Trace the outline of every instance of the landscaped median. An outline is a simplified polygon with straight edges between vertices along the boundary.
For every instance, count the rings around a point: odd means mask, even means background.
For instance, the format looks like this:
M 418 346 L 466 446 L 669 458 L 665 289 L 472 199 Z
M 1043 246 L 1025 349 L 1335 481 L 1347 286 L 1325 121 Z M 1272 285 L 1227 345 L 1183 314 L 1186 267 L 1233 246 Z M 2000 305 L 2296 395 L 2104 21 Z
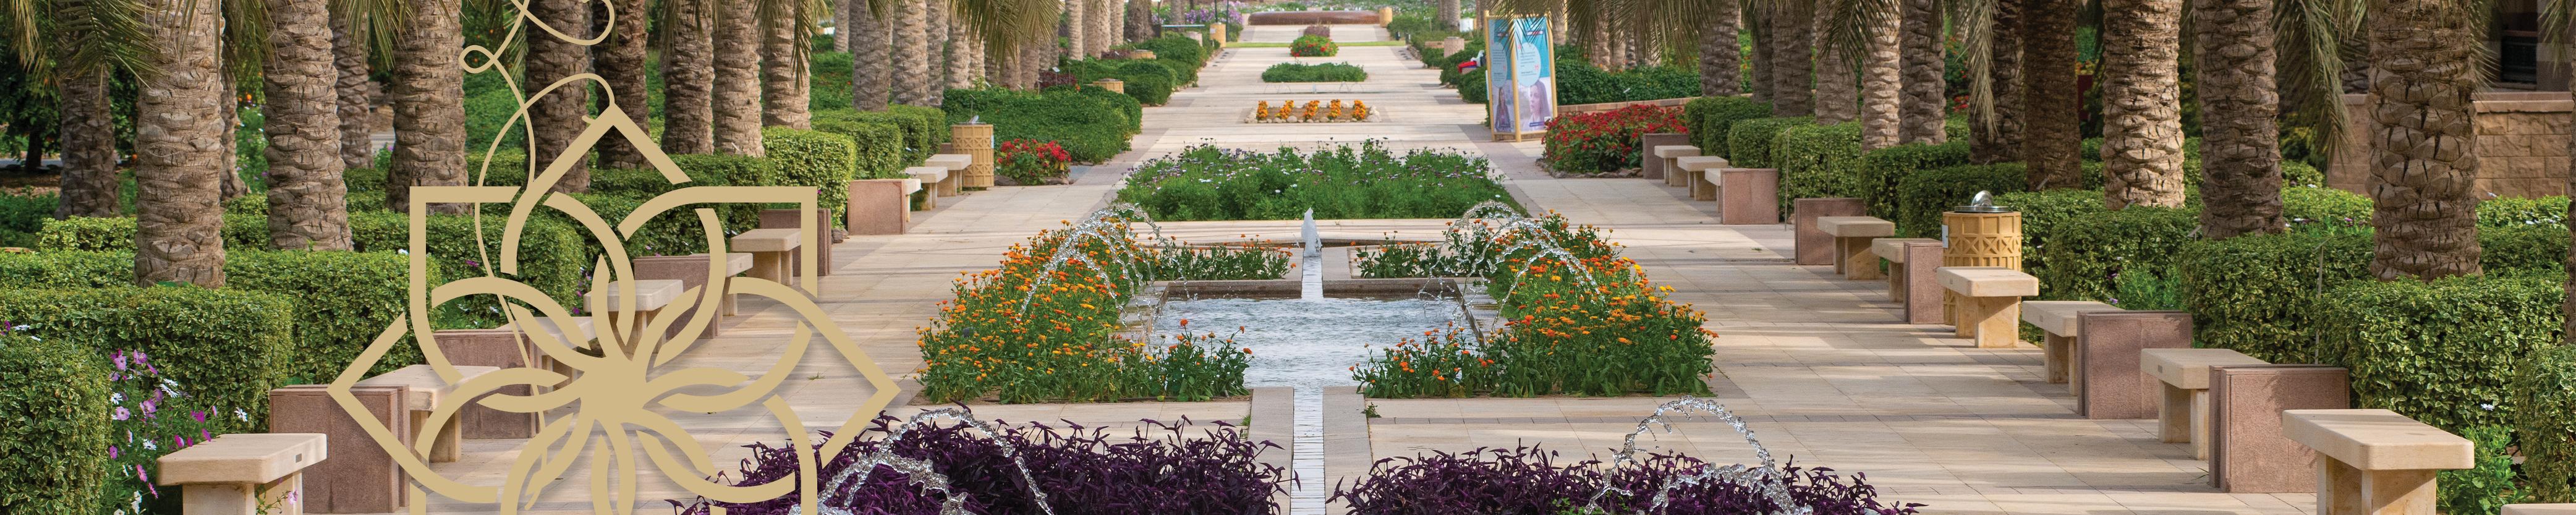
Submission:
M 1201 145 L 1139 164 L 1117 196 L 1119 201 L 1137 204 L 1157 220 L 1291 220 L 1312 208 L 1317 219 L 1388 218 L 1446 218 L 1458 216 L 1481 202 L 1508 201 L 1509 195 L 1494 181 L 1489 163 L 1482 158 L 1450 151 L 1417 150 L 1398 155 L 1374 141 L 1354 146 L 1344 145 L 1309 153 L 1286 149 L 1265 153 Z

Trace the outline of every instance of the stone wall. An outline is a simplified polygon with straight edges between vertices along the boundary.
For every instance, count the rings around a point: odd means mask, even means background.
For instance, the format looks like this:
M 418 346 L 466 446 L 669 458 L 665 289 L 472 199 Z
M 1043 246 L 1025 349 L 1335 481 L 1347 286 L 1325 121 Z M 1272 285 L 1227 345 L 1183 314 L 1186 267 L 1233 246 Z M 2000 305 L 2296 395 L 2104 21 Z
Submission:
M 2506 197 L 2535 197 L 2567 194 L 2571 111 L 2576 109 L 2567 92 L 2491 92 L 2476 95 L 2480 169 L 2475 191 Z M 2351 122 L 2327 172 L 2329 186 L 2366 195 L 2369 176 L 2369 130 L 2367 95 L 2353 94 L 2344 96 Z

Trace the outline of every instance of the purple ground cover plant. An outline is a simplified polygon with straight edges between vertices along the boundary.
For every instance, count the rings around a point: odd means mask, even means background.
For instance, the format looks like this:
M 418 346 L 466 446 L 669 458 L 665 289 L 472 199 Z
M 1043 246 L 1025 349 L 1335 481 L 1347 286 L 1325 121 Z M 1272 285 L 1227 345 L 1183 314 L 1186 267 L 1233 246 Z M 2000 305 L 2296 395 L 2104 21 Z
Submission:
M 160 457 L 218 436 L 211 431 L 219 424 L 212 419 L 228 416 L 247 418 L 242 412 L 203 406 L 185 393 L 180 384 L 162 375 L 161 364 L 142 351 L 119 350 L 110 354 L 110 407 L 111 440 L 100 499 L 117 515 L 141 515 L 149 513 L 179 513 L 178 489 L 160 489 L 152 479 Z
M 962 495 L 965 510 L 984 515 L 1047 513 L 1002 447 L 1013 446 L 1055 515 L 1257 515 L 1282 512 L 1270 499 L 1289 480 L 1283 468 L 1259 462 L 1258 454 L 1279 445 L 1249 440 L 1244 429 L 1221 421 L 1197 426 L 1186 419 L 1172 423 L 1144 420 L 1150 426 L 1122 435 L 1069 422 L 1008 424 L 996 422 L 1001 434 L 989 436 L 961 421 L 917 426 L 891 449 L 896 456 L 927 461 L 954 489 L 946 494 L 925 491 L 895 469 L 881 465 L 865 482 L 823 494 L 823 505 L 861 515 L 937 515 L 948 495 Z M 717 482 L 745 485 L 794 480 L 798 460 L 791 449 L 754 443 L 754 457 L 744 461 L 735 477 L 717 476 Z M 862 456 L 885 447 L 884 437 L 898 420 L 881 416 L 866 434 L 819 469 L 822 485 L 858 465 Z M 709 515 L 713 506 L 723 506 L 729 515 L 785 515 L 802 500 L 792 495 L 757 503 L 726 503 L 709 500 L 671 501 L 680 515 Z
M 1483 448 L 1461 453 L 1438 452 L 1414 457 L 1383 458 L 1374 464 L 1369 475 L 1352 484 L 1341 485 L 1333 495 L 1335 501 L 1347 502 L 1353 515 L 1553 515 L 1573 513 L 1656 513 L 1672 515 L 1744 515 L 1782 512 L 1781 508 L 1750 487 L 1716 482 L 1674 489 L 1662 510 L 1653 509 L 1653 497 L 1666 483 L 1713 465 L 1688 456 L 1655 454 L 1633 466 L 1604 471 L 1597 459 L 1559 465 L 1555 461 L 1556 453 L 1532 445 L 1509 448 Z M 1819 515 L 1912 515 L 1921 504 L 1883 503 L 1861 473 L 1845 477 L 1828 468 L 1805 468 L 1785 464 L 1790 497 Z M 1603 496 L 1598 512 L 1586 511 L 1588 502 L 1606 484 L 1619 487 Z

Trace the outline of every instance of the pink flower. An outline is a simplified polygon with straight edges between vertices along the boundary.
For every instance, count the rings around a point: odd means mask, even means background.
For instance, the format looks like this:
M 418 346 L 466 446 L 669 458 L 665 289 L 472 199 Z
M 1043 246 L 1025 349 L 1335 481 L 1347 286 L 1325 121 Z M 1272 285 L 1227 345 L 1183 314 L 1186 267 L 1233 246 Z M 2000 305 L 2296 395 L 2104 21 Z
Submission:
M 112 362 L 117 370 L 122 371 L 127 369 L 127 356 L 121 353 L 113 355 Z

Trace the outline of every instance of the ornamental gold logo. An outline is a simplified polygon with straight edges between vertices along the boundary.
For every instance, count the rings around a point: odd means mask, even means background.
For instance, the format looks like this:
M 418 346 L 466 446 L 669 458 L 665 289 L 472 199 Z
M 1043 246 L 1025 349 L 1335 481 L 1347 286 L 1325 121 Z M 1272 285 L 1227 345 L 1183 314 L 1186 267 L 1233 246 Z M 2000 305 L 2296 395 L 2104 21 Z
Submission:
M 819 291 L 817 248 L 828 225 L 816 217 L 817 192 L 802 186 L 696 186 L 609 94 L 606 104 L 564 152 L 547 158 L 522 187 L 486 186 L 413 187 L 409 207 L 409 286 L 405 315 L 390 324 L 326 390 L 410 478 L 411 513 L 427 513 L 424 490 L 462 502 L 494 504 L 505 515 L 526 509 L 577 464 L 587 467 L 589 503 L 600 514 L 631 514 L 636 503 L 639 470 L 648 466 L 695 495 L 722 502 L 755 502 L 801 492 L 804 513 L 818 513 L 814 470 L 843 450 L 894 397 L 898 387 L 828 317 L 808 292 Z M 470 405 L 536 417 L 538 423 L 497 484 L 470 483 L 435 471 L 425 460 L 442 431 L 458 426 L 465 402 L 445 402 L 412 421 L 412 435 L 402 435 L 375 417 L 353 392 L 372 367 L 397 345 L 417 345 L 448 399 L 478 399 Z M 665 413 L 720 413 L 756 407 L 778 422 L 806 474 L 762 484 L 725 485 L 706 479 L 719 475 L 707 449 Z M 779 305 L 765 313 L 799 318 L 774 364 L 754 376 L 726 369 L 673 367 L 723 314 L 717 307 L 733 294 L 764 298 Z M 647 310 L 626 245 L 649 220 L 677 209 L 694 215 L 708 248 L 707 281 Z M 674 189 L 644 202 L 614 224 L 574 197 L 549 190 L 603 138 L 625 138 Z M 521 232 L 541 208 L 571 220 L 604 251 L 590 267 L 585 306 L 578 312 L 515 277 L 518 271 Z M 739 203 L 797 205 L 802 213 L 797 265 L 782 281 L 729 274 L 727 238 L 716 208 Z M 837 427 L 818 443 L 777 391 L 817 343 L 829 346 L 874 387 L 875 393 Z M 442 350 L 431 315 L 441 305 L 475 296 L 493 296 L 525 342 L 519 368 L 457 367 Z M 495 254 L 445 257 L 473 259 L 480 274 L 432 284 L 428 204 L 469 204 L 476 235 L 496 234 Z M 511 124 L 527 119 L 530 102 L 564 88 L 607 88 L 600 75 L 579 73 L 521 99 Z M 510 44 L 498 48 L 466 47 L 467 72 L 508 74 L 498 59 Z M 585 46 L 602 40 L 570 37 L 542 24 L 527 23 L 549 36 Z M 532 21 L 524 3 L 510 3 L 519 13 L 515 26 Z M 584 340 L 577 331 L 541 329 L 587 327 L 596 341 Z M 620 21 L 611 7 L 607 27 Z

